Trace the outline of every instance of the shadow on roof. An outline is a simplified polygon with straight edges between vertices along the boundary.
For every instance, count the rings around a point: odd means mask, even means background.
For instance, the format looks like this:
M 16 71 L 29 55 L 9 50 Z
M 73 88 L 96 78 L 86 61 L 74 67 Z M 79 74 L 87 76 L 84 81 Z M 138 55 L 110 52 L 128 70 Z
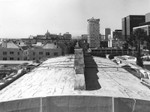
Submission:
M 84 60 L 85 64 L 85 68 L 84 73 L 85 76 L 86 90 L 96 90 L 101 88 L 101 87 L 98 81 L 98 76 L 97 75 L 98 71 L 98 67 L 96 63 L 91 55 L 85 55 Z

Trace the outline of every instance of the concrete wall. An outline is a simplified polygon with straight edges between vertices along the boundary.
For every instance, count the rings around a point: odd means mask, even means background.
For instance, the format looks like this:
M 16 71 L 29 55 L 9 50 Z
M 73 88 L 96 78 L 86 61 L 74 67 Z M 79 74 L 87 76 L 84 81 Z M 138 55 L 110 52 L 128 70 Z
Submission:
M 0 103 L 0 112 L 112 112 L 112 102 L 111 98 L 104 97 L 100 97 L 84 96 L 56 96 L 52 97 L 38 98 L 33 99 L 29 99 L 13 101 L 8 102 Z
M 115 112 L 150 112 L 150 101 L 146 101 L 142 100 L 132 99 L 120 98 L 116 98 L 114 103 L 115 105 L 114 104 Z
M 107 97 L 89 96 L 53 96 L 51 97 L 38 98 L 26 99 L 12 101 L 2 102 L 0 104 L 0 112 L 149 112 L 150 108 L 150 101 L 138 100 L 123 98 L 114 98 L 114 101 L 112 97 Z
M 37 98 L 33 99 L 25 99 L 21 100 L 11 101 L 0 103 L 0 112 L 40 112 L 40 98 Z

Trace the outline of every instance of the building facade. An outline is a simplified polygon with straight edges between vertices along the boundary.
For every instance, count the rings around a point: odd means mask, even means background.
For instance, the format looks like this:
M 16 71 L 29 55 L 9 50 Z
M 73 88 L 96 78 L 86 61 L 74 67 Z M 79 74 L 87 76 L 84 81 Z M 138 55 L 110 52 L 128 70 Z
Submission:
M 2 42 L 0 49 L 0 60 L 23 60 L 23 52 L 20 48 L 20 47 L 16 45 L 12 42 Z
M 111 29 L 109 28 L 105 28 L 105 40 L 108 40 L 108 37 L 111 33 Z
M 129 35 L 131 35 L 133 31 L 133 27 L 136 27 L 140 25 L 140 24 L 145 22 L 145 15 L 130 15 L 122 19 L 122 34 L 124 37 L 124 39 L 128 39 L 127 38 L 131 36 Z
M 116 30 L 113 32 L 113 39 L 115 40 L 120 39 L 118 40 L 123 40 L 122 31 L 123 30 L 118 30 L 120 29 Z
M 126 30 L 126 18 L 123 18 L 122 21 L 122 33 L 123 39 L 126 39 L 127 35 Z
M 61 56 L 62 54 L 62 49 L 57 45 L 53 43 L 48 43 L 44 45 L 39 45 L 38 47 L 38 45 L 30 47 L 28 46 L 19 46 L 12 42 L 4 42 L 1 44 L 0 51 L 0 60 L 40 60 L 46 58 Z
M 141 25 L 143 26 L 134 27 L 133 30 L 134 31 L 138 29 L 143 29 L 149 37 L 150 33 L 150 25 Z
M 147 13 L 145 16 L 145 22 L 150 22 L 150 13 Z
M 98 48 L 100 45 L 100 32 L 99 34 L 100 30 L 100 23 L 99 25 L 100 19 L 96 19 L 92 18 L 87 20 L 88 22 L 88 39 L 89 47 L 94 48 Z
M 134 27 L 133 30 L 134 31 L 138 29 L 142 29 L 146 32 L 147 36 L 150 36 L 150 25 L 141 25 L 143 26 Z M 148 43 L 149 42 L 145 41 L 141 44 L 141 49 L 148 48 Z

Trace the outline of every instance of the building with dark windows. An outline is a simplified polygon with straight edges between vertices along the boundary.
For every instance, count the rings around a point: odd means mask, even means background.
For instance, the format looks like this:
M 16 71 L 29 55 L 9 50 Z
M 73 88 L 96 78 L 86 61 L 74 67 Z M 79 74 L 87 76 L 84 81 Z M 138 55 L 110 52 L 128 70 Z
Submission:
M 15 44 L 11 41 L 7 42 L 6 41 L 2 42 L 2 43 L 0 47 L 0 60 L 23 60 L 23 52 L 20 48 L 20 47 Z
M 113 32 L 113 39 L 115 40 L 119 40 L 117 39 L 122 40 L 123 40 L 122 31 L 123 30 L 117 29 L 114 31 Z
M 108 37 L 111 33 L 111 29 L 109 28 L 105 28 L 105 40 L 108 40 Z
M 126 39 L 127 35 L 126 28 L 126 18 L 123 18 L 122 21 L 122 33 L 123 39 Z
M 28 55 L 27 59 L 30 60 L 41 60 L 43 58 L 48 58 L 60 56 L 62 55 L 62 49 L 58 46 L 53 43 L 46 43 L 48 44 L 37 46 L 35 46 L 27 50 L 28 54 Z
M 137 29 L 143 29 L 149 37 L 150 35 L 150 13 L 146 13 L 148 14 L 145 14 L 145 22 L 139 24 L 139 26 L 135 27 L 133 27 L 133 31 Z
M 62 54 L 62 50 L 59 45 L 58 45 L 54 43 L 50 43 L 42 44 L 43 43 L 32 44 L 32 46 L 28 46 L 22 45 L 23 44 L 18 45 L 11 41 L 5 41 L 4 43 L 3 41 L 0 47 L 0 60 L 41 60 L 41 59 L 54 57 L 61 56 Z
M 149 37 L 150 33 L 150 25 L 141 25 L 143 26 L 134 27 L 133 30 L 134 31 L 138 29 L 143 29 Z
M 145 22 L 145 15 L 130 15 L 122 19 L 122 34 L 124 37 L 124 39 L 128 39 L 126 38 L 128 37 L 132 34 L 133 30 L 133 27 L 136 27 L 140 25 L 140 24 Z

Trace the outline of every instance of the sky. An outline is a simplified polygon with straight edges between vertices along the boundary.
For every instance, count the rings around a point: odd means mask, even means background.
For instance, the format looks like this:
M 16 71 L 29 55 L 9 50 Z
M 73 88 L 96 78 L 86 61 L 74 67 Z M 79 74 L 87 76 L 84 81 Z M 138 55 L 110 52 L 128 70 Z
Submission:
M 93 17 L 97 19 L 99 18 L 100 20 L 100 33 L 104 34 L 104 29 L 107 28 L 111 28 L 112 31 L 116 29 L 121 29 L 121 21 L 123 17 L 130 15 L 145 15 L 145 14 L 150 12 L 150 0 L 0 0 L 0 38 L 27 38 L 31 35 L 36 35 L 45 34 L 47 30 L 51 33 L 54 34 L 59 34 L 59 33 L 63 34 L 67 32 L 68 32 L 74 36 L 79 36 L 83 34 L 87 34 L 87 23 L 88 25 L 87 19 L 91 18 Z

